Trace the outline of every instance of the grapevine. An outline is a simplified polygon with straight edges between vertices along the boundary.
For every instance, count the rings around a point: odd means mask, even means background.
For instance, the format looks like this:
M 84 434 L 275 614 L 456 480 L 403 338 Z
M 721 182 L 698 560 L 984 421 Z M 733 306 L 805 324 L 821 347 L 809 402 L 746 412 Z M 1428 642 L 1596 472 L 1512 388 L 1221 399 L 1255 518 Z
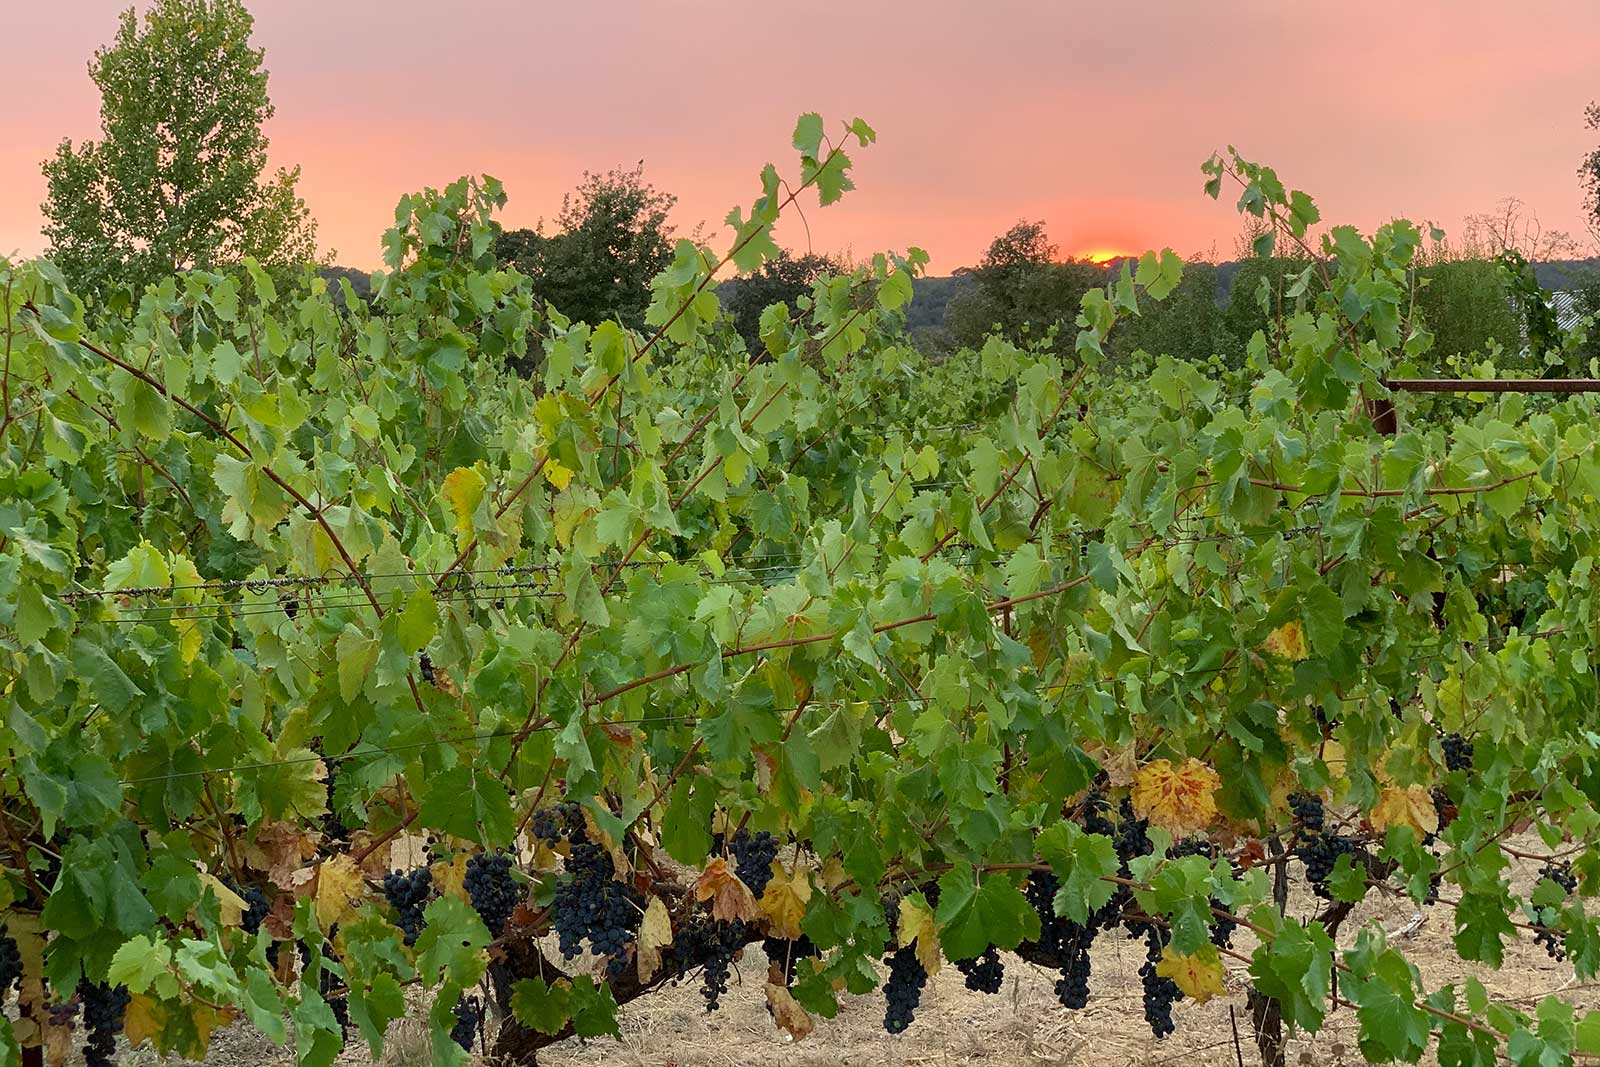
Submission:
M 807 116 L 715 248 L 684 240 L 655 282 L 644 328 L 571 321 L 491 253 L 506 190 L 485 176 L 404 198 L 370 303 L 248 263 L 169 279 L 128 304 L 85 304 L 47 260 L 0 261 L 0 687 L 10 703 L 0 726 L 3 1049 L 61 1032 L 77 998 L 93 1056 L 105 1057 L 124 1022 L 129 1042 L 196 1059 L 220 1019 L 291 1020 L 297 1056 L 322 1063 L 420 1009 L 436 1053 L 483 1045 L 502 1062 L 530 1064 L 553 1042 L 619 1033 L 618 1012 L 667 983 L 696 979 L 708 1011 L 743 977 L 794 1037 L 838 1013 L 843 994 L 881 996 L 887 1032 L 911 1026 L 941 961 L 972 991 L 997 993 L 1014 957 L 1048 970 L 1064 1012 L 1105 993 L 1090 956 L 1109 936 L 1143 942 L 1142 1016 L 1158 1039 L 1175 1033 L 1174 1003 L 1240 997 L 1297 1032 L 1321 1033 L 1332 1010 L 1353 1012 L 1368 1059 L 1596 1063 L 1600 1020 L 1555 992 L 1528 1004 L 1425 978 L 1357 903 L 1373 892 L 1448 912 L 1461 961 L 1494 967 L 1521 938 L 1565 955 L 1580 983 L 1600 972 L 1596 919 L 1593 559 L 1600 554 L 1600 412 L 1586 395 L 1459 399 L 1395 394 L 1384 384 L 1427 365 L 1429 332 L 1416 310 L 1418 229 L 1400 219 L 1368 232 L 1322 225 L 1313 200 L 1235 152 L 1206 163 L 1207 192 L 1230 191 L 1300 258 L 1283 305 L 1238 367 L 1106 354 L 1117 329 L 1181 283 L 1179 257 L 1155 250 L 1108 274 L 1061 331 L 928 358 L 904 332 L 922 252 L 873 256 L 765 314 L 750 346 L 721 312 L 718 277 L 760 268 L 804 207 L 852 193 L 851 164 L 876 133 Z M 1283 905 L 1291 877 L 1320 894 L 1309 916 Z M 739 974 L 741 951 L 762 944 L 767 980 Z M 1515 861 L 1540 874 L 1527 893 L 1507 873 Z

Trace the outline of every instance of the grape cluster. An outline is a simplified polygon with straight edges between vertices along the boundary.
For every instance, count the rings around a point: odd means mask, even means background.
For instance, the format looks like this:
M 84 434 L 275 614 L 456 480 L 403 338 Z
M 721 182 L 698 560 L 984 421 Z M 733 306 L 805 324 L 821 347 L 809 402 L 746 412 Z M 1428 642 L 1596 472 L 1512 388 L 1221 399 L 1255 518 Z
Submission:
M 722 923 L 696 916 L 679 931 L 669 951 L 677 977 L 681 978 L 696 966 L 703 965 L 703 994 L 708 1012 L 719 1009 L 721 996 L 726 993 L 733 958 L 748 940 L 748 929 L 742 921 Z
M 957 968 L 964 975 L 966 987 L 970 990 L 987 994 L 997 994 L 1003 985 L 1004 966 L 995 946 L 990 945 L 981 956 L 970 959 L 956 961 Z
M 322 820 L 321 831 L 325 837 L 332 841 L 344 841 L 348 836 L 348 829 L 343 822 L 335 806 L 334 794 L 335 796 L 334 780 L 331 775 L 326 782 L 326 803 L 327 811 Z
M 798 960 L 820 956 L 820 951 L 808 936 L 803 935 L 798 939 L 794 940 L 772 937 L 764 938 L 763 948 L 770 962 L 778 964 L 783 968 L 785 985 L 790 984 L 794 981 Z
M 1059 880 L 1053 872 L 1042 871 L 1031 874 L 1025 888 L 1025 896 L 1039 917 L 1040 933 L 1036 945 L 1038 962 L 1047 963 L 1059 969 L 1062 977 L 1055 982 L 1055 993 L 1065 1008 L 1078 1009 L 1087 1004 L 1090 969 L 1089 948 L 1101 928 L 1114 921 L 1120 910 L 1110 911 L 1103 909 L 1091 916 L 1087 927 L 1055 914 L 1054 899 L 1059 889 Z
M 901 947 L 888 957 L 889 977 L 885 985 L 886 1007 L 884 1026 L 887 1032 L 894 1034 L 902 1033 L 912 1022 L 928 977 L 926 969 L 918 958 L 914 946 Z
M 1556 861 L 1552 863 L 1548 862 L 1539 870 L 1538 875 L 1541 880 L 1547 878 L 1562 888 L 1568 896 L 1573 893 L 1577 885 L 1577 879 L 1573 874 L 1569 863 L 1565 861 Z
M 509 856 L 502 854 L 479 853 L 470 858 L 467 864 L 464 882 L 472 904 L 493 937 L 499 936 L 520 898 L 519 887 L 511 875 L 511 861 Z
M 433 684 L 435 680 L 435 675 L 433 665 L 431 659 L 425 651 L 420 653 L 419 658 L 419 671 L 424 681 L 429 684 Z
M 2 935 L 0 939 L 0 1005 L 7 999 L 12 988 L 22 974 L 23 966 L 18 947 L 14 939 L 8 935 Z
M 1355 840 L 1327 831 L 1325 812 L 1321 798 L 1316 795 L 1302 792 L 1289 795 L 1289 803 L 1298 827 L 1296 852 L 1305 867 L 1306 875 L 1318 896 L 1329 900 L 1327 883 L 1341 855 L 1353 855 L 1355 851 Z
M 1474 747 L 1472 742 L 1459 733 L 1449 733 L 1442 737 L 1441 742 L 1447 771 L 1470 770 L 1473 762 Z
M 1090 957 L 1086 944 L 1074 952 L 1061 968 L 1061 977 L 1055 982 L 1054 991 L 1063 1007 L 1074 1010 L 1081 1009 L 1087 1005 L 1089 996 Z
M 245 903 L 246 909 L 241 916 L 241 927 L 248 935 L 256 935 L 270 910 L 270 904 L 263 890 L 258 885 L 248 885 L 241 887 L 230 879 L 224 879 L 224 885 L 239 896 Z
M 85 1052 L 85 1067 L 110 1067 L 116 1047 L 116 1035 L 122 1028 L 126 1009 L 130 1001 L 130 994 L 124 985 L 110 986 L 85 981 L 79 983 L 78 992 L 82 1002 L 87 1036 Z
M 424 910 L 432 894 L 432 872 L 424 865 L 406 874 L 396 870 L 384 877 L 382 888 L 388 903 L 395 908 L 406 945 L 413 945 L 420 934 L 424 923 Z
M 566 802 L 540 809 L 535 813 L 530 826 L 535 836 L 549 845 L 554 845 L 568 835 L 585 835 L 586 825 L 581 806 L 575 802 Z
M 1535 933 L 1535 942 L 1545 948 L 1550 959 L 1560 962 L 1566 958 L 1563 936 L 1557 928 L 1547 923 L 1539 923 Z M 1539 870 L 1539 878 L 1551 880 L 1569 895 L 1575 890 L 1577 881 L 1566 861 L 1558 861 L 1553 863 L 1548 862 Z M 1553 919 L 1557 917 L 1557 910 L 1553 908 L 1540 909 L 1541 918 L 1547 916 Z
M 1303 832 L 1310 834 L 1320 833 L 1325 827 L 1325 814 L 1321 798 L 1314 794 L 1303 792 L 1296 792 L 1289 795 L 1288 802 L 1294 818 Z
M 1081 819 L 1082 827 L 1085 832 L 1107 836 L 1114 836 L 1116 828 L 1110 817 L 1110 805 L 1103 793 L 1096 788 L 1087 793 L 1083 802 Z
M 1337 834 L 1323 833 L 1302 840 L 1298 847 L 1298 853 L 1305 867 L 1306 875 L 1319 897 L 1330 899 L 1327 883 L 1341 855 L 1354 855 L 1355 841 Z
M 566 868 L 573 877 L 557 886 L 553 902 L 553 924 L 558 934 L 563 956 L 569 959 L 579 955 L 585 938 L 596 956 L 611 956 L 608 967 L 613 978 L 620 975 L 626 966 L 625 948 L 634 941 L 643 912 L 644 899 L 634 888 L 618 880 L 612 857 L 599 845 L 580 837 L 571 846 Z
M 483 1011 L 480 999 L 475 996 L 462 996 L 453 1009 L 455 1022 L 450 1035 L 453 1041 L 464 1050 L 470 1052 L 475 1038 L 481 1031 L 483 1020 Z
M 770 832 L 764 830 L 752 836 L 746 829 L 742 828 L 735 833 L 731 846 L 736 862 L 735 873 L 757 898 L 762 896 L 771 876 L 771 865 L 778 852 L 778 842 Z
M 1555 927 L 1541 925 L 1536 928 L 1535 939 L 1536 943 L 1544 947 L 1549 957 L 1556 962 L 1564 961 L 1566 957 L 1563 937 Z
M 1159 1039 L 1169 1035 L 1176 1029 L 1172 1017 L 1172 1004 L 1183 996 L 1175 981 L 1156 973 L 1156 965 L 1162 959 L 1165 940 L 1161 932 L 1152 927 L 1147 935 L 1147 947 L 1146 958 L 1139 971 L 1143 989 L 1143 1008 L 1145 1017 L 1155 1037 Z

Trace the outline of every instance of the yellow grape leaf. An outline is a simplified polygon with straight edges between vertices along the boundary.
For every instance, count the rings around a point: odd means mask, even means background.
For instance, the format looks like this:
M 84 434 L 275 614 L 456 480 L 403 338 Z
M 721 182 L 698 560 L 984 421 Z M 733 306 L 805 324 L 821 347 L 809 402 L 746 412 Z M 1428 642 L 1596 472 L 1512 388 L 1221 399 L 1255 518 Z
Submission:
M 765 986 L 768 1010 L 776 1024 L 795 1041 L 801 1041 L 814 1030 L 814 1021 L 784 985 L 768 981 Z
M 570 483 L 574 475 L 573 471 L 554 459 L 547 459 L 544 469 L 544 477 L 558 491 L 565 490 Z
M 464 544 L 474 533 L 473 516 L 482 501 L 486 486 L 482 475 L 475 468 L 461 467 L 452 471 L 444 480 L 440 492 L 454 518 L 459 544 Z
M 696 901 L 712 900 L 712 916 L 720 922 L 754 921 L 761 913 L 750 890 L 728 867 L 724 857 L 716 857 L 709 862 L 694 884 Z
M 133 994 L 125 1010 L 123 1023 L 125 1036 L 131 1048 L 136 1048 L 148 1041 L 153 1041 L 160 1035 L 165 1023 L 166 1012 L 159 1002 L 147 994 Z
M 341 854 L 325 861 L 318 867 L 315 902 L 316 915 L 321 929 L 325 931 L 353 914 L 366 895 L 366 888 L 363 876 L 351 857 Z
M 795 940 L 801 936 L 800 923 L 806 911 L 812 890 L 808 869 L 798 863 L 792 874 L 786 872 L 780 861 L 775 858 L 771 865 L 772 874 L 760 901 L 761 911 L 770 919 L 772 936 Z
M 1403 788 L 1388 784 L 1381 791 L 1378 802 L 1371 812 L 1370 820 L 1375 829 L 1386 830 L 1393 826 L 1405 825 L 1412 827 L 1420 839 L 1422 835 L 1436 833 L 1438 829 L 1438 814 L 1432 800 L 1431 792 L 1426 786 L 1414 785 Z
M 240 896 L 211 874 L 202 870 L 199 875 L 203 886 L 209 886 L 219 901 L 222 922 L 228 926 L 237 926 L 249 906 Z
M 433 863 L 430 869 L 434 885 L 441 896 L 453 896 L 463 900 L 470 900 L 464 885 L 467 864 L 469 857 L 466 853 L 458 853 L 452 860 Z
M 1174 954 L 1170 945 L 1164 948 L 1162 960 L 1156 964 L 1156 973 L 1160 976 L 1170 978 L 1186 996 L 1203 1005 L 1214 996 L 1224 994 L 1222 964 L 1216 946 L 1205 945 L 1194 955 Z
M 1262 650 L 1272 655 L 1292 661 L 1300 661 L 1307 658 L 1308 650 L 1303 625 L 1296 619 L 1279 626 L 1271 632 L 1263 643 Z
M 942 961 L 942 956 L 934 914 L 918 896 L 908 896 L 900 901 L 897 943 L 902 948 L 915 943 L 917 957 L 930 977 L 936 975 Z
M 670 946 L 674 940 L 670 917 L 664 904 L 659 897 L 652 897 L 646 907 L 637 938 L 637 964 L 638 978 L 641 983 L 649 982 L 659 968 L 663 948 Z
M 1137 815 L 1180 838 L 1209 826 L 1219 813 L 1213 796 L 1221 786 L 1220 776 L 1208 765 L 1192 757 L 1179 766 L 1164 758 L 1145 765 L 1135 775 L 1131 799 Z

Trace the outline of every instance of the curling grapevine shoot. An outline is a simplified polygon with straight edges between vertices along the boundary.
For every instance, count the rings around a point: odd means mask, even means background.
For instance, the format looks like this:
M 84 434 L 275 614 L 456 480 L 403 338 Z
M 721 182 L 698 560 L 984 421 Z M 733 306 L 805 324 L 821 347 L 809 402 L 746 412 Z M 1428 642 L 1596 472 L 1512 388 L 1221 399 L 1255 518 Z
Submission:
M 1600 423 L 1592 398 L 1398 399 L 1389 433 L 1383 379 L 1426 366 L 1430 334 L 1414 308 L 1416 227 L 1324 229 L 1312 199 L 1235 153 L 1205 163 L 1207 192 L 1228 190 L 1297 264 L 1240 368 L 1103 357 L 1114 330 L 1183 281 L 1176 255 L 1150 252 L 1085 298 L 1075 326 L 1019 348 L 1001 339 L 933 362 L 907 342 L 904 312 L 925 255 L 881 255 L 764 314 L 751 352 L 720 309 L 716 278 L 759 268 L 804 205 L 838 201 L 872 128 L 799 121 L 792 168 L 769 167 L 718 249 L 680 242 L 642 323 L 573 323 L 489 254 L 503 189 L 487 177 L 403 198 L 372 301 L 256 267 L 186 275 L 88 309 L 47 261 L 0 262 L 0 787 L 1 1063 L 79 1035 L 100 1064 L 117 1040 L 199 1059 L 217 1028 L 241 1018 L 321 1067 L 358 1039 L 378 1058 L 388 1023 L 419 1005 L 436 1062 L 464 1064 L 470 1048 L 526 1064 L 553 1041 L 618 1033 L 617 1012 L 665 983 L 696 980 L 713 1010 L 741 975 L 796 1038 L 838 1011 L 839 990 L 879 994 L 888 1032 L 913 1026 L 944 963 L 974 991 L 1001 990 L 1010 953 L 1052 971 L 1064 1012 L 1097 997 L 1096 950 L 1108 937 L 1143 945 L 1142 1016 L 1157 1037 L 1182 1026 L 1190 1006 L 1248 985 L 1294 1029 L 1317 1032 L 1337 998 L 1354 1008 L 1366 1057 L 1459 1064 L 1596 1062 L 1600 1020 L 1561 1001 L 1494 1003 L 1473 979 L 1437 989 L 1350 906 L 1376 890 L 1447 910 L 1461 959 L 1495 967 L 1510 940 L 1535 936 L 1587 983 L 1600 967 L 1595 728 Z M 1544 868 L 1531 894 L 1512 890 L 1506 836 L 1531 824 L 1543 842 L 1516 848 Z M 1285 915 L 1272 901 L 1279 871 L 1321 893 L 1314 916 Z

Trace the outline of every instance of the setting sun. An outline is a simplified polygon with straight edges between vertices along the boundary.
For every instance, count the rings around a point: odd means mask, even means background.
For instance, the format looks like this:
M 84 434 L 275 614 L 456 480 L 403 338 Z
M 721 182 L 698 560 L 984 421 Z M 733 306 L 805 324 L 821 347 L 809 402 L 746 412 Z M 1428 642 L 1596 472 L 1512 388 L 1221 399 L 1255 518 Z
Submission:
M 1115 250 L 1097 249 L 1079 253 L 1077 258 L 1096 264 L 1104 264 L 1117 259 L 1130 257 L 1134 254 Z

